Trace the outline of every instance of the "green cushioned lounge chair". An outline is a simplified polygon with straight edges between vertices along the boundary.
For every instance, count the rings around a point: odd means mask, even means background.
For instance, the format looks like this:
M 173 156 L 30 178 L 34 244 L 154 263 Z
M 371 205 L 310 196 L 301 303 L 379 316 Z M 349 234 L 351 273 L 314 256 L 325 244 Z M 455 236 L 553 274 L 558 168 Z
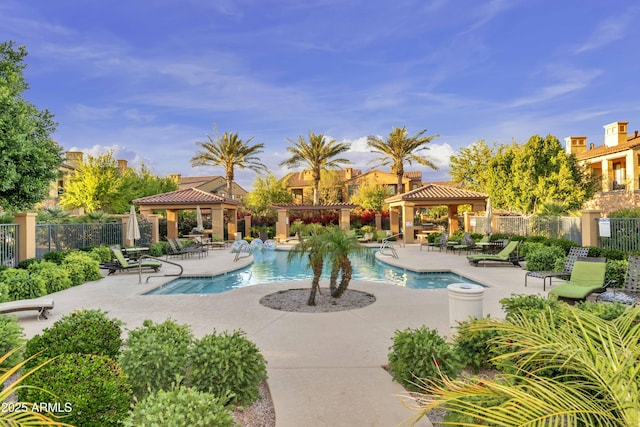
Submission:
M 600 293 L 605 291 L 607 286 L 605 283 L 606 258 L 592 258 L 578 257 L 575 263 L 569 281 L 565 283 L 555 286 L 549 291 L 549 295 L 554 295 L 563 300 L 571 302 L 576 301 L 584 301 L 591 293 Z
M 501 251 L 495 254 L 478 254 L 468 255 L 467 258 L 472 265 L 477 266 L 481 262 L 487 261 L 492 262 L 504 262 L 511 263 L 516 266 L 520 266 L 519 261 L 521 260 L 517 254 L 518 245 L 521 242 L 517 241 L 510 241 Z
M 156 272 L 160 269 L 162 263 L 158 261 L 145 260 L 133 262 L 134 261 L 128 261 L 124 256 L 119 245 L 110 246 L 110 247 L 115 259 L 108 267 L 109 272 L 109 276 L 117 271 L 133 270 L 137 270 L 139 266 L 143 269 L 151 269 Z

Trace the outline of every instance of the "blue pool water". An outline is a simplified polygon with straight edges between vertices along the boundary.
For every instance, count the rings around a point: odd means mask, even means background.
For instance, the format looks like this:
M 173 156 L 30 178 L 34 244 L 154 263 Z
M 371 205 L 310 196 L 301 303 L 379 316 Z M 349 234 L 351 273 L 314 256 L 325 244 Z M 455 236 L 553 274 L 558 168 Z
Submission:
M 297 280 L 311 280 L 312 272 L 307 266 L 306 260 L 297 259 L 291 263 L 287 262 L 288 253 L 284 251 L 254 251 L 254 263 L 246 268 L 217 276 L 196 276 L 178 278 L 147 293 L 147 295 L 158 294 L 202 294 L 219 293 L 238 288 L 264 283 Z M 393 267 L 377 261 L 373 264 L 357 257 L 351 259 L 354 268 L 353 280 L 364 280 L 374 282 L 395 284 L 399 286 L 416 289 L 436 289 L 445 288 L 452 283 L 478 283 L 454 273 L 444 272 L 417 273 Z M 330 272 L 324 271 L 322 278 L 328 279 Z

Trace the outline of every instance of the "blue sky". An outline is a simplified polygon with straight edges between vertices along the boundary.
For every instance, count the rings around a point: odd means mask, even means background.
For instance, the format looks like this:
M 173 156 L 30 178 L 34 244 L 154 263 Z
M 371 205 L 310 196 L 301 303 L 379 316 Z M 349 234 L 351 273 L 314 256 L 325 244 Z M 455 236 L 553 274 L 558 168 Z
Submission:
M 448 156 L 478 140 L 502 143 L 525 142 L 531 135 L 588 136 L 588 142 L 602 145 L 603 125 L 616 121 L 628 121 L 630 130 L 640 129 L 639 109 L 640 43 L 640 8 L 634 0 L 607 2 L 591 0 L 546 1 L 416 0 L 111 0 L 3 0 L 0 4 L 0 37 L 27 46 L 26 77 L 31 86 L 25 97 L 40 108 L 52 111 L 59 125 L 53 138 L 66 148 L 95 154 L 113 147 L 116 157 L 136 165 L 142 160 L 157 174 L 222 175 L 222 169 L 190 167 L 198 142 L 213 134 L 213 126 L 265 144 L 264 163 L 279 177 L 288 172 L 277 165 L 287 157 L 287 141 L 312 131 L 353 144 L 348 156 L 358 168 L 368 169 L 372 155 L 366 147 L 366 135 L 387 136 L 394 127 L 406 126 L 411 134 L 423 129 L 440 136 L 433 141 L 429 155 L 441 166 L 439 171 L 408 166 L 407 170 L 423 170 L 424 181 L 448 179 Z M 237 182 L 249 190 L 256 175 L 250 171 L 237 171 Z

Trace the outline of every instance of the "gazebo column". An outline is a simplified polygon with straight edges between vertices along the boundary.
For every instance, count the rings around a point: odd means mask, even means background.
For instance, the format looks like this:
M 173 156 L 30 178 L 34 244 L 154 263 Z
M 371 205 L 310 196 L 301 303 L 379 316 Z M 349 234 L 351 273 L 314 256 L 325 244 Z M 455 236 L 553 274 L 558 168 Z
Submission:
M 413 224 L 414 216 L 414 205 L 405 203 L 403 206 L 403 216 L 404 226 L 403 239 L 405 244 L 409 244 L 414 243 L 414 222 Z
M 229 238 L 229 240 L 232 240 L 233 235 L 235 239 L 235 234 L 237 231 L 237 209 L 235 208 L 227 208 L 227 211 L 229 219 L 227 226 Z
M 224 239 L 224 210 L 222 205 L 219 204 L 215 205 L 211 205 L 211 212 L 212 232 L 212 236 L 218 236 L 222 239 Z M 231 239 L 231 236 L 228 237 Z
M 458 210 L 457 212 L 458 205 L 448 205 L 448 216 L 449 232 L 449 236 L 450 236 L 457 231 L 458 231 L 459 227 L 458 222 Z
M 348 233 L 350 229 L 350 209 L 340 209 L 340 217 L 339 224 L 341 229 L 346 233 Z
M 390 207 L 390 226 L 391 234 L 394 235 L 398 234 L 400 232 L 399 213 L 399 208 L 395 206 L 394 207 Z
M 284 242 L 288 238 L 289 234 L 289 210 L 285 209 L 278 209 L 277 214 L 278 216 L 276 224 L 276 240 L 279 242 Z
M 245 215 L 244 218 L 245 225 L 245 229 L 244 233 L 245 237 L 247 236 L 251 236 L 251 228 L 252 216 L 250 215 Z
M 178 215 L 177 210 L 171 209 L 166 209 L 167 219 L 167 237 L 174 239 L 178 237 Z

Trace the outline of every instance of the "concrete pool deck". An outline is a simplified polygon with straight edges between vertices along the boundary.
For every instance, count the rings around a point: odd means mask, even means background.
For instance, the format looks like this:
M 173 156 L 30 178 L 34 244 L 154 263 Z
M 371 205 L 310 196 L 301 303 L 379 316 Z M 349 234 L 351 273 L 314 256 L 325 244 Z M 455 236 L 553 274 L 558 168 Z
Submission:
M 450 335 L 447 289 L 414 290 L 387 284 L 358 281 L 352 281 L 349 288 L 373 293 L 377 299 L 375 303 L 362 309 L 329 313 L 294 313 L 272 310 L 259 304 L 260 297 L 280 290 L 309 287 L 308 281 L 281 282 L 257 285 L 218 294 L 200 295 L 142 295 L 172 278 L 151 278 L 149 284 L 144 283 L 148 274 L 143 274 L 142 283 L 138 284 L 138 274 L 128 272 L 114 275 L 51 295 L 56 304 L 48 320 L 37 321 L 32 311 L 17 313 L 28 337 L 35 335 L 64 315 L 81 308 L 106 310 L 110 316 L 123 320 L 127 330 L 139 327 L 146 318 L 160 323 L 168 318 L 190 325 L 197 338 L 216 330 L 244 330 L 249 339 L 257 344 L 268 362 L 268 381 L 276 412 L 277 427 L 322 426 L 396 426 L 415 414 L 400 402 L 405 390 L 383 369 L 395 331 L 425 325 L 439 330 L 442 335 Z M 504 317 L 498 300 L 514 293 L 543 294 L 541 280 L 531 280 L 528 287 L 524 287 L 524 270 L 507 264 L 475 267 L 469 265 L 464 255 L 419 250 L 419 244 L 396 248 L 399 258 L 383 257 L 385 262 L 404 268 L 428 271 L 452 271 L 488 286 L 484 294 L 484 313 L 499 318 Z M 234 262 L 235 255 L 226 250 L 210 250 L 208 257 L 172 258 L 184 267 L 185 275 L 212 275 L 249 265 L 251 257 Z M 175 266 L 167 265 L 161 269 L 165 274 L 179 271 Z M 418 425 L 429 426 L 429 422 L 424 420 Z

